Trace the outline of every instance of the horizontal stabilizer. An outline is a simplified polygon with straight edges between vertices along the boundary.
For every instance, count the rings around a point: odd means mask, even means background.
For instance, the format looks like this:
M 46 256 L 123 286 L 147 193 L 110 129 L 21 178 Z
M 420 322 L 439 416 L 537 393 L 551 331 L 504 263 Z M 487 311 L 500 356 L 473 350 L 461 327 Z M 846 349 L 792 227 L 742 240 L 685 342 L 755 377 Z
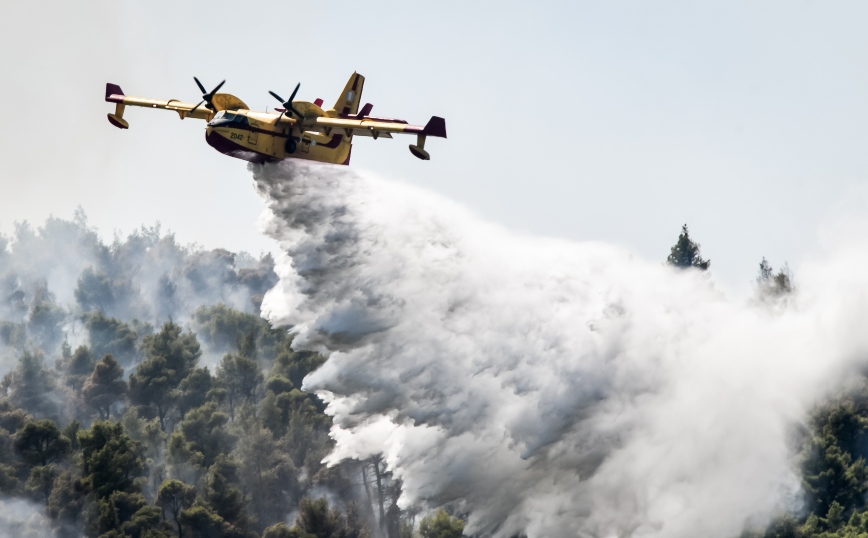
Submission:
M 370 103 L 366 103 L 358 113 L 355 117 L 357 119 L 362 119 L 367 116 L 369 116 L 374 106 Z

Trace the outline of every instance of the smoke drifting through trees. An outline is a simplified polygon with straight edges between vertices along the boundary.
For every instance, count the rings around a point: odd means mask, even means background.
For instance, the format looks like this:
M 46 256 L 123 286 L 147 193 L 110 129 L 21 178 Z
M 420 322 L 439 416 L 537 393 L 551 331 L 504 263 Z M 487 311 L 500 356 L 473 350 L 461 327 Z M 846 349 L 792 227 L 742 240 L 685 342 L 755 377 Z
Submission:
M 295 348 L 326 352 L 329 360 L 304 382 L 328 402 L 337 444 L 327 461 L 366 460 L 381 455 L 384 466 L 402 485 L 398 507 L 449 505 L 468 516 L 466 532 L 510 536 L 518 532 L 533 536 L 737 536 L 747 521 L 761 524 L 782 509 L 797 508 L 803 495 L 793 461 L 792 428 L 805 420 L 809 409 L 861 368 L 868 349 L 868 335 L 856 321 L 868 314 L 868 302 L 853 290 L 865 290 L 864 248 L 842 248 L 803 269 L 792 308 L 769 309 L 760 301 L 727 299 L 700 270 L 708 267 L 684 228 L 668 264 L 648 263 L 614 247 L 525 237 L 483 222 L 436 195 L 348 170 L 287 163 L 252 170 L 273 215 L 263 226 L 289 255 L 276 265 L 281 281 L 266 296 L 262 309 L 271 321 L 296 327 Z
M 314 352 L 295 352 L 286 329 L 273 329 L 258 314 L 264 292 L 278 281 L 272 258 L 180 246 L 156 227 L 143 229 L 105 245 L 79 211 L 74 222 L 51 218 L 39 230 L 20 224 L 11 238 L 0 236 L 0 478 L 1 505 L 17 513 L 0 515 L 0 535 L 121 538 L 282 536 L 350 538 L 385 535 L 385 520 L 355 504 L 366 502 L 359 464 L 328 469 L 321 462 L 333 445 L 327 434 L 332 423 L 318 397 L 299 390 L 305 376 L 325 361 Z M 383 472 L 382 489 L 400 487 Z

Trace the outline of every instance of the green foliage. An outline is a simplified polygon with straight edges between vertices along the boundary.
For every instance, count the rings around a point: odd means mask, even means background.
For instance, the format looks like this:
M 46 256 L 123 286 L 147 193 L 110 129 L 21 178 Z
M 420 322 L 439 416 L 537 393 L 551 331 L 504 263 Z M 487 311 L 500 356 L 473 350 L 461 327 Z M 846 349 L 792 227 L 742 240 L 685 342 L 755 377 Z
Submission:
M 299 505 L 299 514 L 296 521 L 296 527 L 308 535 L 318 538 L 337 538 L 342 536 L 344 527 L 340 512 L 336 509 L 330 510 L 329 505 L 325 498 L 316 499 L 304 498 Z
M 195 334 L 189 331 L 183 333 L 180 326 L 169 320 L 164 325 L 161 331 L 144 339 L 145 351 L 148 359 L 161 358 L 165 360 L 168 367 L 178 381 L 187 375 L 195 366 L 198 359 L 201 355 L 201 349 Z
M 300 391 L 295 388 L 287 392 L 276 393 L 269 391 L 260 406 L 263 423 L 273 434 L 277 438 L 285 436 L 290 430 L 294 430 L 294 435 L 313 436 L 317 433 L 323 433 L 329 431 L 331 424 L 331 419 L 321 411 L 317 404 L 319 401 L 314 395 Z
M 76 300 L 84 311 L 98 310 L 102 311 L 114 302 L 114 296 L 112 283 L 109 277 L 91 267 L 84 270 L 79 277 L 77 287 L 74 293 Z
M 759 269 L 757 279 L 757 284 L 761 295 L 765 297 L 774 298 L 784 296 L 791 293 L 794 289 L 791 272 L 786 264 L 778 273 L 775 273 L 772 267 L 764 257 L 759 265 Z
M 182 510 L 190 508 L 196 497 L 195 487 L 183 483 L 177 480 L 169 480 L 162 483 L 157 495 L 156 504 L 161 507 L 163 511 L 169 514 L 173 523 L 175 524 L 177 532 L 179 538 L 183 538 L 183 529 L 180 520 L 180 515 Z
M 237 485 L 237 463 L 221 454 L 208 471 L 206 479 L 205 498 L 198 501 L 191 507 L 180 512 L 179 517 L 180 525 L 190 529 L 191 536 L 204 538 L 223 537 L 243 538 L 256 536 L 249 528 L 251 521 L 246 511 L 246 499 Z
M 768 538 L 830 538 L 834 536 L 863 538 L 868 532 L 868 513 L 865 509 L 865 497 L 868 486 L 868 470 L 866 470 L 864 449 L 868 444 L 868 410 L 846 399 L 825 405 L 816 410 L 811 420 L 810 429 L 804 441 L 800 457 L 803 484 L 807 497 L 809 513 L 800 520 L 791 515 L 784 515 L 774 521 L 762 535 L 751 534 Z M 863 390 L 855 396 L 861 398 L 868 397 Z
M 87 497 L 87 486 L 75 475 L 74 471 L 70 470 L 62 473 L 55 479 L 52 490 L 47 503 L 47 514 L 52 521 L 52 525 L 59 538 L 78 538 L 82 535 L 78 530 L 82 523 L 82 517 Z
M 237 461 L 221 453 L 209 470 L 207 475 L 206 496 L 209 505 L 225 520 L 233 522 L 238 528 L 244 528 L 249 525 L 250 519 L 246 512 L 246 499 L 239 486 Z
M 809 495 L 812 511 L 817 514 L 826 515 L 832 507 L 833 503 L 837 503 L 848 511 L 864 504 L 863 498 L 866 492 L 866 478 L 868 478 L 864 457 L 860 453 L 859 449 L 868 438 L 868 418 L 860 416 L 852 402 L 844 402 L 821 409 L 814 417 L 814 432 L 807 441 L 804 451 L 802 470 L 805 489 Z
M 351 505 L 346 515 L 342 515 L 337 508 L 331 509 L 325 498 L 316 499 L 304 498 L 300 503 L 295 527 L 289 528 L 284 524 L 279 524 L 266 529 L 263 538 L 267 536 L 299 538 L 368 538 L 369 534 L 356 513 L 355 508 Z
M 66 426 L 63 431 L 63 435 L 70 440 L 71 444 L 71 449 L 74 451 L 78 451 L 79 447 L 78 438 L 78 433 L 81 429 L 81 424 L 76 420 L 74 420 Z
M 144 448 L 124 433 L 122 425 L 118 423 L 96 422 L 90 430 L 79 432 L 78 437 L 81 448 L 83 483 L 99 498 L 106 498 L 116 491 L 135 493 L 139 491 L 138 479 L 144 475 Z
M 124 275 L 119 275 L 115 278 L 97 269 L 91 267 L 84 270 L 80 275 L 74 295 L 82 310 L 86 312 L 112 312 L 120 306 L 128 306 L 134 302 L 137 293 L 131 281 Z
M 101 312 L 90 313 L 85 318 L 91 346 L 95 356 L 110 354 L 122 364 L 128 366 L 134 363 L 138 358 L 136 346 L 138 334 L 131 326 L 118 319 L 108 317 Z
M 140 493 L 135 493 L 115 491 L 108 498 L 97 500 L 97 517 L 92 523 L 93 534 L 101 537 L 110 536 L 117 536 L 118 538 L 139 537 L 146 533 L 153 534 L 160 533 L 163 525 L 160 509 L 154 506 L 149 505 Z
M 0 383 L 0 391 L 7 396 L 12 404 L 34 415 L 55 418 L 58 413 L 57 406 L 48 395 L 55 389 L 53 380 L 49 372 L 45 369 L 42 357 L 27 351 L 20 358 L 17 369 L 6 375 Z
M 230 417 L 233 421 L 236 406 L 242 402 L 255 403 L 257 390 L 262 383 L 263 375 L 257 364 L 253 359 L 243 355 L 230 353 L 224 357 L 217 369 L 216 376 L 218 385 L 225 390 L 226 400 L 229 407 Z
M 182 333 L 181 327 L 171 321 L 165 323 L 161 332 L 143 339 L 147 358 L 140 364 L 135 373 L 130 376 L 129 385 L 129 392 L 132 403 L 155 413 L 165 430 L 167 413 L 176 405 L 178 395 L 177 391 L 183 379 L 187 377 L 194 368 L 201 353 L 200 345 L 192 332 Z
M 186 377 L 181 381 L 178 394 L 178 406 L 182 419 L 189 410 L 204 405 L 213 395 L 212 390 L 214 386 L 213 378 L 207 368 L 195 369 Z
M 260 317 L 235 310 L 223 304 L 219 304 L 200 308 L 193 315 L 193 324 L 197 333 L 206 344 L 219 351 L 228 351 L 237 348 L 246 338 L 251 337 L 261 357 L 270 360 L 274 357 L 276 346 L 287 339 L 285 330 L 272 329 L 268 323 Z M 257 357 L 248 355 L 251 359 Z
M 301 497 L 302 489 L 297 479 L 297 470 L 283 450 L 279 442 L 275 440 L 269 431 L 256 425 L 245 432 L 244 442 L 239 444 L 234 454 L 238 460 L 237 476 L 242 489 L 250 493 L 250 513 L 258 522 L 260 527 L 284 520 L 286 512 L 285 506 L 294 506 Z
M 15 433 L 26 423 L 32 419 L 25 411 L 16 407 L 7 399 L 0 399 L 0 428 L 9 433 Z
M 28 423 L 14 435 L 14 449 L 29 466 L 46 466 L 50 463 L 58 461 L 65 457 L 68 453 L 70 448 L 70 440 L 64 436 L 52 420 L 45 419 Z
M 51 465 L 33 467 L 25 485 L 25 491 L 40 502 L 47 503 L 49 499 L 54 482 L 59 473 L 56 467 Z
M 190 531 L 189 536 L 193 538 L 246 538 L 248 535 L 225 520 L 205 503 L 198 501 L 192 507 L 181 512 L 179 517 L 182 525 Z
M 27 327 L 30 332 L 41 344 L 43 348 L 48 350 L 53 349 L 63 340 L 63 332 L 62 328 L 67 316 L 66 311 L 55 302 L 55 297 L 47 290 L 47 285 L 43 283 L 35 291 L 28 318 Z
M 139 417 L 137 409 L 134 406 L 126 410 L 122 418 L 121 422 L 126 433 L 135 441 L 141 444 L 152 457 L 158 456 L 162 450 L 165 442 L 168 436 L 162 429 L 158 419 L 144 419 Z
M 452 517 L 444 510 L 440 508 L 435 515 L 423 518 L 420 523 L 419 530 L 422 538 L 460 538 L 463 534 L 464 526 L 464 522 L 458 518 Z
M 79 214 L 74 223 L 53 219 L 39 232 L 21 224 L 9 249 L 0 235 L 0 345 L 20 361 L 0 385 L 0 495 L 25 496 L 43 504 L 56 538 L 166 538 L 173 536 L 254 538 L 266 529 L 299 538 L 313 536 L 296 527 L 275 526 L 296 510 L 298 502 L 312 487 L 330 488 L 342 504 L 352 496 L 349 479 L 341 483 L 342 469 L 323 470 L 321 460 L 329 446 L 329 419 L 320 400 L 299 390 L 303 377 L 324 361 L 314 354 L 292 352 L 285 329 L 274 330 L 262 318 L 222 305 L 211 306 L 217 298 L 236 302 L 248 290 L 257 309 L 264 291 L 277 281 L 270 255 L 258 260 L 220 250 L 183 249 L 156 228 L 139 231 L 106 247 Z M 87 333 L 82 334 L 48 288 L 47 274 L 15 272 L 41 265 L 72 281 Z M 198 337 L 175 322 L 161 323 L 172 316 L 188 321 L 210 348 L 231 353 L 218 370 L 199 367 L 201 352 Z M 328 511 L 340 522 L 337 537 L 359 538 L 365 529 L 352 509 L 345 517 L 336 509 Z M 73 350 L 68 343 L 84 337 L 89 344 Z M 272 373 L 266 389 L 262 370 Z M 125 388 L 124 370 L 133 371 Z M 264 415 L 270 416 L 270 428 L 262 424 Z M 274 369 L 277 354 L 283 357 Z
M 269 527 L 265 529 L 262 538 L 309 538 L 312 536 L 297 527 L 291 528 L 284 523 L 281 522 Z
M 325 362 L 326 358 L 317 353 L 310 351 L 296 351 L 291 348 L 292 340 L 288 338 L 280 343 L 271 373 L 272 376 L 280 375 L 290 380 L 293 386 L 300 389 L 302 386 L 304 377 L 318 368 Z
M 236 442 L 236 437 L 228 432 L 226 427 L 230 418 L 224 413 L 219 411 L 216 403 L 209 402 L 204 405 L 189 412 L 179 424 L 177 430 L 171 435 L 169 448 L 170 454 L 176 461 L 184 461 L 202 467 L 209 467 L 215 462 L 219 455 L 231 452 Z
M 62 360 L 60 365 L 66 376 L 66 384 L 74 390 L 79 392 L 82 388 L 85 381 L 93 371 L 96 364 L 96 360 L 91 350 L 88 346 L 79 346 L 69 358 Z
M 684 269 L 693 267 L 702 270 L 707 270 L 710 265 L 710 260 L 703 260 L 700 254 L 700 245 L 696 243 L 690 238 L 688 229 L 685 223 L 676 243 L 672 248 L 667 260 L 669 264 L 679 268 Z
M 110 353 L 104 356 L 101 361 L 97 363 L 90 377 L 85 381 L 82 391 L 85 403 L 98 412 L 101 419 L 105 420 L 110 419 L 112 407 L 126 394 L 127 386 L 123 379 L 124 371 Z

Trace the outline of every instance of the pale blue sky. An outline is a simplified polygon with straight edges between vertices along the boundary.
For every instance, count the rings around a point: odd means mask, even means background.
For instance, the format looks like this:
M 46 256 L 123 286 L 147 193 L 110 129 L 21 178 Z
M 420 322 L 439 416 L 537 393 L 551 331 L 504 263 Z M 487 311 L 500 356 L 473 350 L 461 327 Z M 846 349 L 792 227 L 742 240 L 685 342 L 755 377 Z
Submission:
M 189 3 L 112 1 L 3 2 L 0 15 L 7 24 L 0 36 L 4 125 L 0 147 L 0 231 L 10 232 L 14 220 L 42 221 L 51 213 L 69 218 L 80 203 L 104 234 L 159 220 L 183 241 L 258 252 L 272 246 L 256 232 L 255 220 L 263 208 L 243 162 L 220 155 L 204 143 L 204 122 L 180 121 L 174 113 L 129 109 L 130 131 L 115 130 L 104 117 L 113 107 L 102 100 L 105 82 L 118 82 L 129 95 L 197 101 L 194 74 L 210 87 L 226 77 L 224 89 L 256 108 L 274 105 L 266 91 L 288 93 L 301 81 L 300 99 L 333 101 L 353 69 L 367 76 L 363 101 L 374 103 L 374 112 L 423 124 L 432 113 L 446 117 L 449 139 L 430 141 L 431 162 L 420 162 L 407 151 L 408 139 L 356 141 L 352 166 L 435 190 L 508 227 L 532 233 L 621 244 L 642 256 L 663 261 L 684 221 L 699 240 L 717 278 L 730 288 L 749 285 L 762 255 L 778 266 L 787 259 L 794 266 L 814 249 L 821 226 L 843 212 L 865 213 L 868 135 L 868 5 L 857 2 L 434 2 L 227 2 Z

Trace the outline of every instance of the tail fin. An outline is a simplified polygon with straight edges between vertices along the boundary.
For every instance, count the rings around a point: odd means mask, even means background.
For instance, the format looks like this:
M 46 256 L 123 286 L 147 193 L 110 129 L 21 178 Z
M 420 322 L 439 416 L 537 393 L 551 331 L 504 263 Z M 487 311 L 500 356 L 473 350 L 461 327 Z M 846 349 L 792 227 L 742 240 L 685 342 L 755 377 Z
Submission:
M 124 94 L 120 87 L 118 85 L 111 83 L 106 83 L 105 100 L 108 102 L 113 102 L 112 97 L 113 95 L 118 96 L 122 98 Z
M 446 133 L 445 119 L 437 116 L 432 116 L 424 128 L 424 134 L 427 136 L 447 138 Z
M 354 115 L 358 113 L 359 106 L 365 78 L 361 75 L 354 72 L 347 83 L 341 95 L 335 104 L 334 109 L 339 113 L 343 115 Z

